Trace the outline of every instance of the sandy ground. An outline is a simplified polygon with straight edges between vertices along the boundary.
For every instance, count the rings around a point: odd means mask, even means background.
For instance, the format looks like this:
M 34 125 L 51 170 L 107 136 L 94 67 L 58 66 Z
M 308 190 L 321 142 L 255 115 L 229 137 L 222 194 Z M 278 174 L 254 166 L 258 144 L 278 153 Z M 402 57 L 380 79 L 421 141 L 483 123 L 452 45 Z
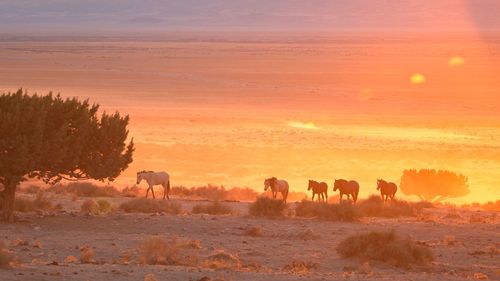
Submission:
M 64 211 L 51 216 L 44 216 L 28 213 L 19 214 L 20 221 L 14 224 L 0 224 L 0 237 L 21 260 L 21 264 L 12 269 L 0 269 L 0 280 L 143 280 L 146 275 L 152 273 L 160 280 L 198 280 L 203 277 L 226 280 L 312 280 L 361 279 L 384 280 L 467 280 L 485 277 L 477 273 L 486 274 L 490 280 L 500 280 L 500 264 L 498 260 L 500 249 L 500 229 L 498 212 L 482 212 L 441 207 L 427 210 L 422 217 L 391 219 L 367 218 L 355 223 L 326 222 L 314 219 L 289 218 L 285 219 L 272 219 L 252 218 L 247 215 L 248 203 L 231 202 L 227 204 L 235 211 L 233 215 L 218 216 L 189 214 L 193 205 L 200 202 L 177 199 L 171 199 L 180 203 L 185 213 L 181 215 L 155 214 L 127 214 L 117 211 L 105 216 L 86 216 L 79 213 L 79 208 L 85 197 L 74 201 L 68 195 L 58 195 L 54 201 L 63 204 Z M 430 247 L 437 258 L 431 266 L 402 269 L 378 263 L 364 264 L 357 260 L 348 260 L 340 258 L 335 250 L 336 245 L 344 238 L 350 235 L 372 231 L 380 231 L 394 229 L 400 236 L 408 236 Z M 121 258 L 128 252 L 135 256 L 141 243 L 153 235 L 175 236 L 181 241 L 199 240 L 201 248 L 182 250 L 198 257 L 198 266 L 141 265 L 134 257 L 126 265 Z M 207 257 L 221 250 L 237 257 L 241 263 L 241 267 L 233 266 L 228 269 L 212 269 L 200 265 Z M 71 256 L 80 257 L 80 249 L 84 246 L 90 246 L 95 252 L 95 263 L 67 262 L 66 257 Z M 314 263 L 315 267 L 308 273 L 295 273 L 283 268 L 293 260 Z M 262 237 L 245 236 L 245 229 L 255 226 L 262 226 Z M 105 198 L 115 206 L 128 198 Z

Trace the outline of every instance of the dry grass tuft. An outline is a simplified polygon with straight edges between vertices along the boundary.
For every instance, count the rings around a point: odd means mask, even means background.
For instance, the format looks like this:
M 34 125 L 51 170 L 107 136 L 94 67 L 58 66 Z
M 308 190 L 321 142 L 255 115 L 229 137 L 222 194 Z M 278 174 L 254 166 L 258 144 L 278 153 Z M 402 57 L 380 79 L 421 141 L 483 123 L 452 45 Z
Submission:
M 366 261 L 378 261 L 390 264 L 399 267 L 409 267 L 414 264 L 419 265 L 423 265 L 433 261 L 433 253 L 428 249 L 416 244 L 415 242 L 409 239 L 401 239 L 392 231 L 390 232 L 372 232 L 365 234 L 354 235 L 347 238 L 340 243 L 337 247 L 337 251 L 343 258 L 359 258 Z
M 65 259 L 65 263 L 76 263 L 78 259 L 75 256 L 71 255 L 69 257 L 68 255 Z
M 130 197 L 134 198 L 138 197 L 142 195 L 142 191 L 141 190 L 137 185 L 132 185 L 134 186 L 128 187 L 128 186 L 123 189 L 122 188 L 121 195 L 125 197 Z
M 95 253 L 92 248 L 88 246 L 85 246 L 80 248 L 80 261 L 83 263 L 94 263 L 96 262 L 95 257 Z
M 283 269 L 285 271 L 290 272 L 294 274 L 298 274 L 300 275 L 307 274 L 312 270 L 316 270 L 319 266 L 317 263 L 301 261 L 297 260 L 294 260 L 284 266 Z
M 180 203 L 176 202 L 172 202 L 164 200 L 156 200 L 144 198 L 139 198 L 133 199 L 123 203 L 118 207 L 122 210 L 128 213 L 156 213 L 163 212 L 171 214 L 180 214 L 182 210 Z
M 412 216 L 416 216 L 422 213 L 423 208 L 429 208 L 433 207 L 432 203 L 424 201 L 420 202 L 409 202 L 397 200 L 398 201 L 389 201 L 385 204 L 379 196 L 373 195 L 367 199 L 360 202 L 357 206 L 361 212 L 364 216 L 375 217 L 389 217 Z
M 145 274 L 144 281 L 160 281 L 156 278 L 155 274 L 151 273 L 150 273 L 146 275 Z
M 208 257 L 204 263 L 205 267 L 211 268 L 214 269 L 234 269 L 241 268 L 241 262 L 238 256 L 236 255 L 230 254 L 226 252 L 223 250 L 218 250 L 213 254 Z
M 260 197 L 249 207 L 249 213 L 251 216 L 272 218 L 273 217 L 284 217 L 284 212 L 287 207 L 286 203 L 281 200 L 272 199 L 264 197 Z
M 361 216 L 361 214 L 355 205 L 349 203 L 335 204 L 328 204 L 304 200 L 298 204 L 295 211 L 296 216 L 303 217 L 317 218 L 325 220 L 336 221 L 357 221 Z
M 188 187 L 178 186 L 172 187 L 171 194 L 181 197 L 186 197 L 198 199 L 206 199 L 212 201 L 254 201 L 258 197 L 258 193 L 254 190 L 250 188 L 242 188 L 236 187 L 229 189 L 224 188 L 226 187 L 220 186 L 209 185 L 207 186 L 203 186 L 187 188 Z
M 0 268 L 10 268 L 14 262 L 15 261 L 15 257 L 5 246 L 3 242 L 4 241 L 0 241 Z
M 143 264 L 156 265 L 172 265 L 193 266 L 197 261 L 197 257 L 193 255 L 183 255 L 179 249 L 197 249 L 201 248 L 199 241 L 194 240 L 187 242 L 179 242 L 177 238 L 173 237 L 168 238 L 161 236 L 152 236 L 144 241 L 139 248 L 139 262 Z
M 218 202 L 212 202 L 214 203 L 206 204 L 196 204 L 192 209 L 192 213 L 195 214 L 201 214 L 220 215 L 230 214 L 232 213 L 232 209 L 228 206 Z
M 255 226 L 246 228 L 244 231 L 244 235 L 248 236 L 257 237 L 262 237 L 263 235 L 262 226 L 258 225 L 260 226 Z

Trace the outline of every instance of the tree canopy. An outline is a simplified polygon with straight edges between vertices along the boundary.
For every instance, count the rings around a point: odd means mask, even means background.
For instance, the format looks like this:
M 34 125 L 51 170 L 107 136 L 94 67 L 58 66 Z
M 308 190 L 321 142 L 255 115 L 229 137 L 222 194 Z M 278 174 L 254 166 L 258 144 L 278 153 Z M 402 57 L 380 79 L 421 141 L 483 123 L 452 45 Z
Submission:
M 19 89 L 16 93 L 5 93 L 0 96 L 0 182 L 5 187 L 1 194 L 3 213 L 5 219 L 12 220 L 12 212 L 16 186 L 22 181 L 32 178 L 36 178 L 48 183 L 54 183 L 63 179 L 72 180 L 93 179 L 102 181 L 107 180 L 112 181 L 131 163 L 134 147 L 132 140 L 127 143 L 128 133 L 127 127 L 129 120 L 128 116 L 122 117 L 118 112 L 111 114 L 104 112 L 99 114 L 99 106 L 95 104 L 90 104 L 88 100 L 81 101 L 76 98 L 66 98 L 50 93 L 46 95 L 31 95 Z
M 470 192 L 468 184 L 468 179 L 463 175 L 444 170 L 424 169 L 418 170 L 412 169 L 414 170 L 405 170 L 401 179 L 400 188 L 405 195 L 417 195 L 422 199 L 431 201 L 463 196 L 467 195 Z

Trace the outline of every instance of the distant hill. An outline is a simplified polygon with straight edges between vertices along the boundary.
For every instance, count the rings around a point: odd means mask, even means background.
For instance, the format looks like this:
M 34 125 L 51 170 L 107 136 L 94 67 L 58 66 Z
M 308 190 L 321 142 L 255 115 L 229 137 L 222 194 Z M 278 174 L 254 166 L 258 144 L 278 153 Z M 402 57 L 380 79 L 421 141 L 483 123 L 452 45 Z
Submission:
M 484 30 L 493 30 L 500 29 L 500 1 L 492 0 L 451 0 L 429 1 L 402 0 L 398 1 L 384 0 L 202 0 L 93 0 L 78 1 L 57 0 L 0 0 L 0 33 L 14 32 L 19 30 L 30 31 L 96 31 L 103 30 L 126 31 L 149 30 L 224 30 L 235 31 L 242 30 L 261 31 L 265 30 L 310 31 L 368 31 L 372 30 L 451 31 L 469 30 L 477 28 Z

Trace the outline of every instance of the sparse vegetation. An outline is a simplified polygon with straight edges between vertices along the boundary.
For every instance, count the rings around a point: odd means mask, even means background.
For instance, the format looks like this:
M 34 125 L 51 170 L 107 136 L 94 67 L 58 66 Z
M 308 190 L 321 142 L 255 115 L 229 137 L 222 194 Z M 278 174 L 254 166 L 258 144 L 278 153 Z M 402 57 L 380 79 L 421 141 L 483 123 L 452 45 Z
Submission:
M 388 232 L 372 232 L 364 234 L 349 236 L 338 245 L 336 249 L 339 254 L 345 258 L 358 258 L 364 261 L 378 261 L 401 267 L 409 267 L 412 265 L 423 265 L 433 260 L 433 255 L 429 248 L 418 245 L 413 241 L 409 239 L 403 239 L 397 236 L 393 231 Z
M 259 197 L 249 208 L 249 213 L 251 216 L 262 217 L 280 217 L 284 216 L 284 212 L 287 207 L 285 202 L 281 200 L 274 199 L 263 197 Z
M 308 261 L 309 262 L 307 262 L 299 260 L 294 260 L 284 266 L 283 269 L 285 271 L 290 272 L 294 274 L 300 274 L 298 275 L 307 274 L 312 270 L 316 269 L 320 266 L 316 263 Z
M 114 197 L 120 195 L 120 191 L 117 190 L 114 186 L 108 185 L 102 186 L 89 182 L 72 182 L 74 183 L 60 184 L 54 185 L 48 188 L 47 191 L 56 193 L 57 194 L 71 194 L 75 195 L 79 197 Z
M 4 241 L 0 241 L 0 268 L 7 268 L 11 266 L 12 262 L 16 261 L 15 260 L 15 256 L 11 253 L 6 248 L 3 242 Z
M 468 184 L 468 179 L 464 175 L 444 170 L 422 169 L 420 170 L 405 170 L 401 178 L 400 188 L 403 193 L 407 195 L 415 195 L 420 197 L 421 199 L 429 201 L 440 200 L 467 195 L 470 191 Z
M 45 196 L 43 192 L 39 192 L 34 199 L 30 199 L 19 197 L 15 199 L 15 210 L 19 212 L 32 212 L 41 210 L 42 211 L 54 211 L 60 209 L 59 205 L 54 206 L 50 200 Z
M 142 194 L 141 189 L 136 185 L 134 185 L 130 187 L 128 186 L 123 189 L 122 190 L 121 192 L 122 196 L 127 197 L 131 197 L 135 198 L 140 196 Z
M 416 202 L 418 203 L 396 200 L 398 201 L 391 201 L 384 204 L 383 200 L 379 196 L 373 195 L 367 199 L 360 202 L 357 206 L 362 214 L 363 216 L 374 217 L 388 217 L 411 216 L 415 216 L 421 213 L 424 208 L 433 207 L 432 203 L 423 201 L 424 202 Z
M 232 213 L 232 209 L 228 206 L 224 204 L 217 202 L 212 202 L 214 203 L 206 204 L 196 204 L 192 209 L 192 213 L 195 214 L 202 214 L 219 215 L 230 214 Z
M 128 213 L 156 213 L 163 212 L 171 214 L 178 214 L 182 212 L 182 208 L 180 203 L 163 200 L 156 200 L 144 198 L 135 198 L 123 203 L 119 207 L 120 209 Z
M 220 186 L 206 185 L 208 186 L 193 187 L 189 188 L 181 186 L 172 187 L 171 194 L 181 197 L 186 197 L 200 199 L 205 199 L 213 201 L 253 201 L 257 198 L 258 194 L 256 191 L 250 188 L 241 188 L 235 187 L 230 189 Z
M 177 238 L 173 237 L 168 238 L 161 236 L 153 236 L 147 239 L 139 246 L 139 262 L 143 264 L 156 265 L 178 265 L 191 266 L 195 264 L 197 259 L 195 256 L 189 255 L 182 255 L 180 249 L 199 249 L 200 245 L 196 243 L 196 247 L 185 247 L 193 244 L 189 243 L 180 243 Z
M 303 217 L 312 217 L 321 219 L 325 220 L 338 221 L 354 221 L 358 220 L 361 216 L 361 214 L 355 205 L 349 203 L 335 204 L 327 204 L 319 202 L 315 202 L 304 200 L 297 205 L 296 210 L 296 216 Z
M 235 255 L 228 253 L 223 250 L 217 250 L 217 251 L 208 257 L 204 262 L 204 266 L 209 268 L 218 269 L 232 269 L 239 268 L 242 266 L 239 257 Z

